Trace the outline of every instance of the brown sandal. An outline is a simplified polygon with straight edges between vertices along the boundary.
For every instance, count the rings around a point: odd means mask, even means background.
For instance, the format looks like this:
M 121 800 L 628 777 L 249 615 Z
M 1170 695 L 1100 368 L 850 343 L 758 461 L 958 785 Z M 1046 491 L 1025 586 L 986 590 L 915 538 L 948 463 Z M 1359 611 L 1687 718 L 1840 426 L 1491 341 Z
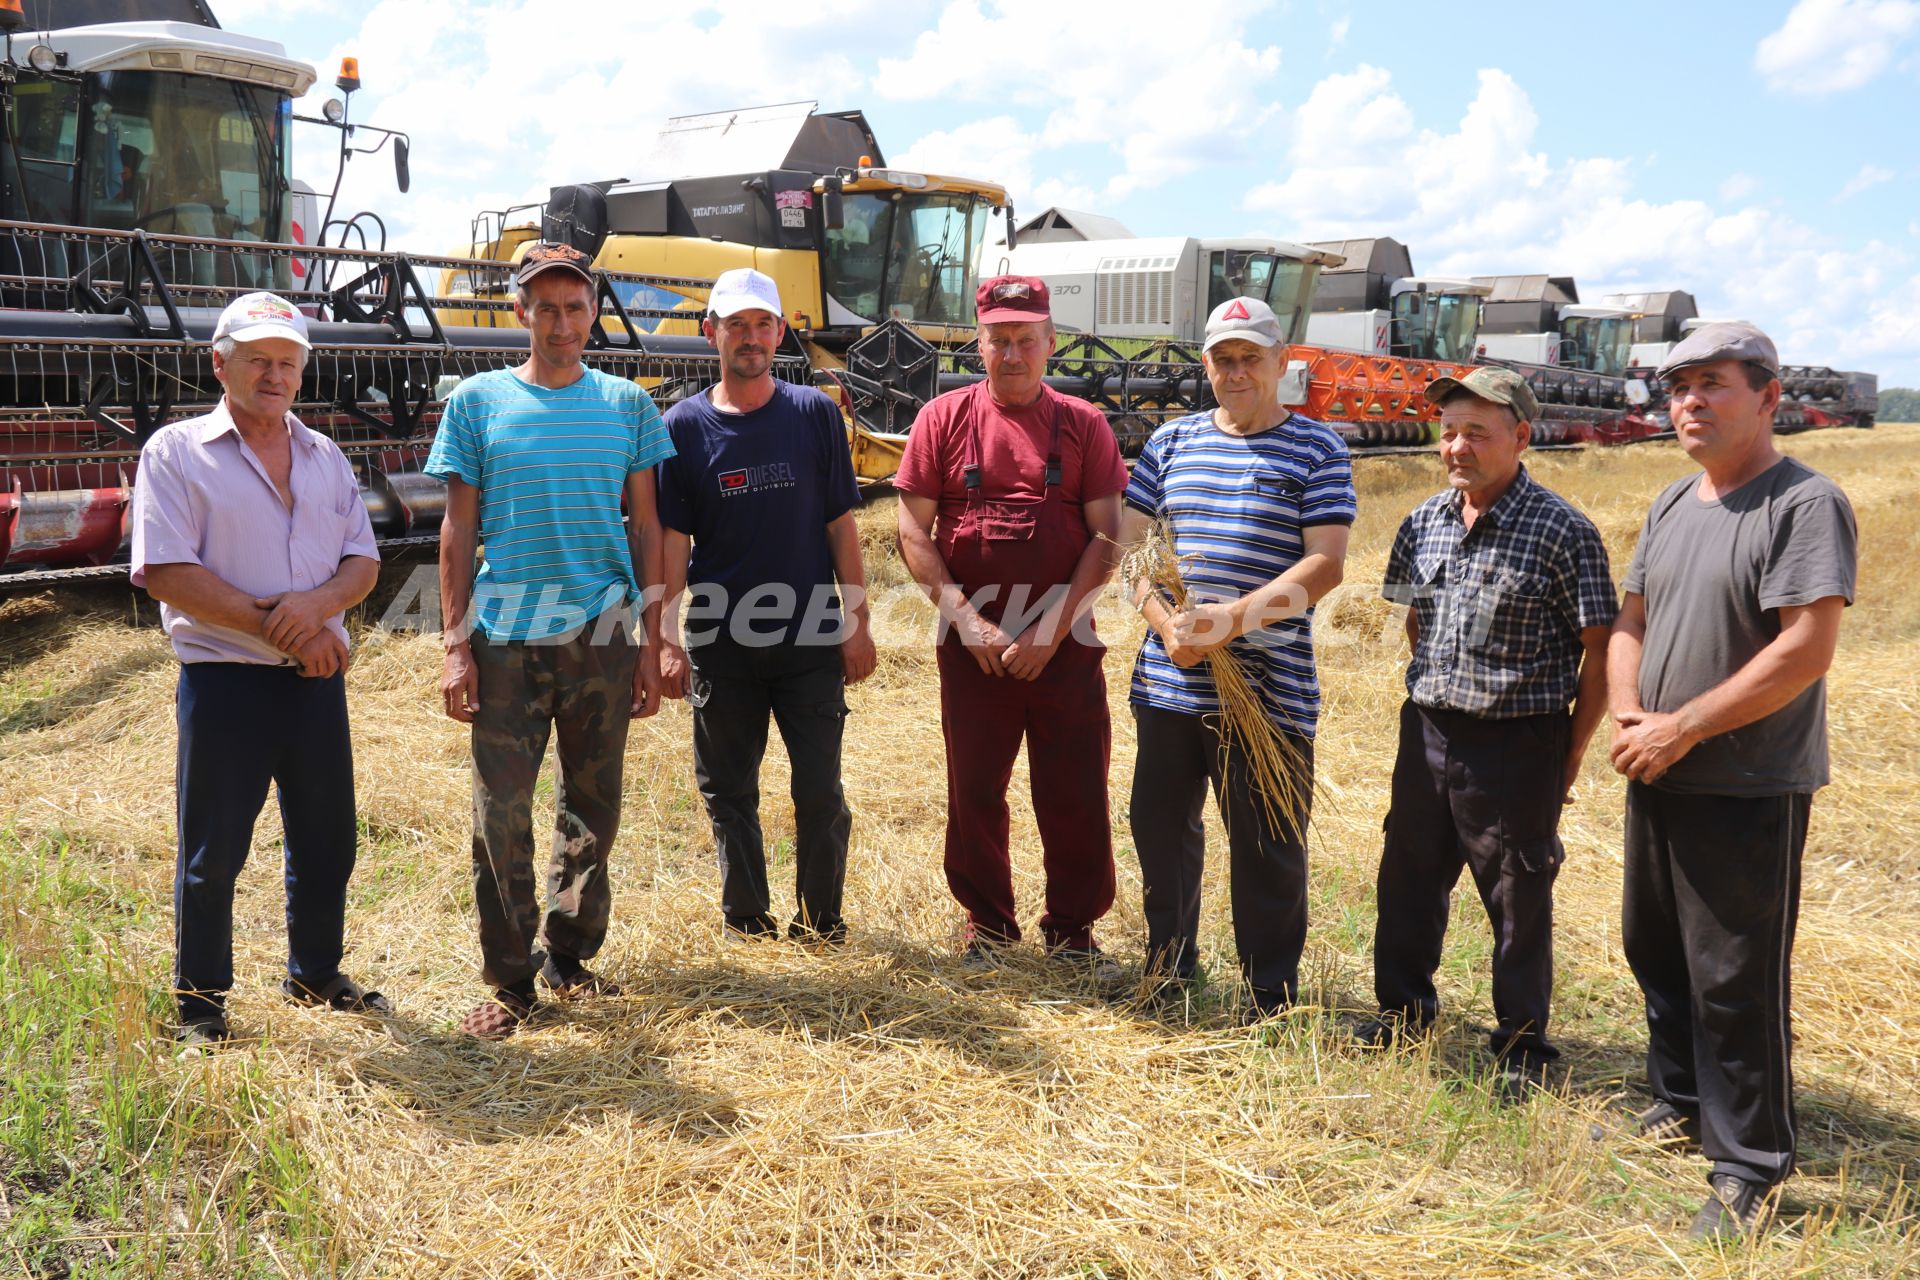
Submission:
M 476 1006 L 463 1018 L 459 1029 L 463 1033 L 481 1040 L 494 1041 L 503 1040 L 513 1035 L 532 1015 L 536 1001 L 509 990 L 498 990 L 488 999 Z
M 604 997 L 618 997 L 625 993 L 617 983 L 575 963 L 571 974 L 563 974 L 550 956 L 543 965 L 540 976 L 558 999 L 567 1000 L 591 996 Z

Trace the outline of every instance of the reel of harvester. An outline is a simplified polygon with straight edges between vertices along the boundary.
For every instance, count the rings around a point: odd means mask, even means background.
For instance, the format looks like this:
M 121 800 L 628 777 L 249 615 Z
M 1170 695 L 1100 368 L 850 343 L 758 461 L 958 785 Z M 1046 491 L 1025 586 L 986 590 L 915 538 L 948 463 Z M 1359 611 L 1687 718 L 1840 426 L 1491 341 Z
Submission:
M 307 314 L 313 344 L 296 410 L 305 424 L 333 436 L 354 463 L 376 532 L 386 546 L 431 542 L 444 507 L 444 485 L 420 472 L 447 391 L 467 375 L 524 361 L 528 336 L 511 317 L 510 263 L 0 221 L 0 591 L 71 578 L 122 574 L 128 510 L 140 447 L 167 421 L 207 412 L 221 397 L 208 343 L 220 310 L 235 297 L 261 288 L 279 293 Z M 645 384 L 662 407 L 718 379 L 717 355 L 703 337 L 649 332 L 658 319 L 686 312 L 620 304 L 617 291 L 653 297 L 643 285 L 699 297 L 711 281 L 603 273 L 595 278 L 601 309 L 584 359 L 595 368 Z M 811 381 L 804 356 L 784 351 L 775 360 L 777 377 Z M 473 295 L 436 296 L 422 282 L 458 276 Z

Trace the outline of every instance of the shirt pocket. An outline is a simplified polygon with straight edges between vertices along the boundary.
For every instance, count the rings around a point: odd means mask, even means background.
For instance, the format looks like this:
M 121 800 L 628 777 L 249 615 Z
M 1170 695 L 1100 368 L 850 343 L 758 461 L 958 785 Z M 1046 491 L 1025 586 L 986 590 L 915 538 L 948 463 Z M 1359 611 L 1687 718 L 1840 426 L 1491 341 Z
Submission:
M 1295 522 L 1299 519 L 1304 493 L 1304 484 L 1301 478 L 1283 469 L 1255 464 L 1247 470 L 1247 490 L 1249 497 L 1263 515 Z
M 1537 659 L 1550 606 L 1550 585 L 1545 575 L 1500 564 L 1480 574 L 1479 602 L 1488 651 L 1496 656 Z

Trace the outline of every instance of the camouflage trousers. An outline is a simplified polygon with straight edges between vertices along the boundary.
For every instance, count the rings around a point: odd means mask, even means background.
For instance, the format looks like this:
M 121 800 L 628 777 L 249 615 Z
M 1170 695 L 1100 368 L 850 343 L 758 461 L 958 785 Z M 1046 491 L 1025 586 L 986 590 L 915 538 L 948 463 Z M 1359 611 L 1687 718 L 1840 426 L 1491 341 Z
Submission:
M 480 687 L 472 737 L 474 796 L 473 876 L 485 982 L 496 989 L 530 981 L 545 959 L 535 944 L 584 961 L 597 954 L 606 936 L 611 904 L 607 858 L 618 829 L 624 759 L 637 650 L 622 631 L 603 644 L 589 643 L 597 628 L 591 626 L 565 644 L 489 641 L 477 631 L 470 641 Z M 550 734 L 557 738 L 558 773 L 553 844 L 547 867 L 544 923 L 534 873 L 532 799 Z

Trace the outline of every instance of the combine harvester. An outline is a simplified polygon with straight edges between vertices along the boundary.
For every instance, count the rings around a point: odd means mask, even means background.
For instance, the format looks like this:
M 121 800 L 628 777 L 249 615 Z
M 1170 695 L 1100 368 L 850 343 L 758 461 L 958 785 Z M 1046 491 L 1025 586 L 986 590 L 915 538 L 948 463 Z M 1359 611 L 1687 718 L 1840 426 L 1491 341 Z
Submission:
M 1429 440 L 1434 413 L 1422 394 L 1428 381 L 1464 370 L 1466 359 L 1429 351 L 1420 355 L 1320 341 L 1311 330 L 1312 316 L 1348 260 L 1335 248 L 1247 238 L 1134 237 L 1113 220 L 1053 208 L 1020 229 L 1016 245 L 999 251 L 993 268 L 1046 279 L 1053 296 L 1055 320 L 1063 332 L 1060 388 L 1092 398 L 1109 412 L 1124 447 L 1137 448 L 1158 421 L 1211 404 L 1198 356 L 1207 316 L 1220 302 L 1238 295 L 1266 300 L 1289 332 L 1290 361 L 1284 401 L 1333 426 L 1358 450 L 1417 447 Z M 1175 375 L 1194 386 L 1176 392 Z
M 1542 446 L 1624 442 L 1653 435 L 1660 428 L 1642 412 L 1648 383 L 1636 387 L 1626 368 L 1627 335 L 1632 316 L 1615 308 L 1582 308 L 1571 278 L 1539 276 L 1452 278 L 1414 276 L 1407 247 L 1389 237 L 1319 243 L 1314 247 L 1344 254 L 1346 266 L 1326 273 L 1309 328 L 1309 340 L 1330 346 L 1416 358 L 1452 358 L 1472 364 L 1495 363 L 1514 369 L 1527 379 L 1542 407 L 1534 442 Z
M 44 0 L 23 14 L 16 0 L 0 0 L 6 43 L 0 74 L 0 348 L 0 591 L 122 572 L 131 486 L 141 444 L 166 421 L 207 411 L 220 397 L 206 345 L 219 310 L 235 296 L 263 287 L 283 294 L 312 316 L 313 349 L 297 410 L 308 424 L 334 435 L 356 465 L 376 531 L 387 545 L 433 541 L 444 505 L 444 486 L 418 472 L 448 386 L 465 376 L 525 359 L 525 331 L 498 325 L 510 265 L 325 246 L 325 231 L 361 221 L 327 222 L 313 246 L 294 242 L 289 147 L 294 103 L 316 76 L 276 44 L 221 30 L 198 0 Z M 601 275 L 604 314 L 587 359 L 620 376 L 649 381 L 667 401 L 718 376 L 715 356 L 703 339 L 641 332 L 614 295 L 705 290 L 707 280 Z M 393 147 L 405 190 L 405 137 L 348 123 L 344 100 L 313 122 L 338 130 L 341 157 Z M 491 298 L 438 298 L 421 284 L 433 272 L 487 282 Z M 804 359 L 784 353 L 780 376 L 810 378 Z M 343 67 L 342 93 L 358 88 L 357 69 Z M 354 146 L 357 131 L 379 137 L 373 146 Z M 471 323 L 443 324 L 450 310 Z
M 1870 373 L 1835 370 L 1825 366 L 1783 365 L 1781 372 L 1783 397 L 1775 418 L 1776 430 L 1787 432 L 1826 427 L 1872 428 L 1878 412 L 1877 376 Z M 1609 305 L 1633 312 L 1636 317 L 1629 359 L 1629 375 L 1653 380 L 1653 371 L 1685 334 L 1710 321 L 1699 318 L 1696 300 L 1690 292 L 1676 291 L 1611 294 L 1606 300 Z M 1665 427 L 1664 410 L 1657 417 Z
M 660 280 L 695 277 L 695 285 L 615 286 L 621 304 L 648 304 L 661 314 L 649 328 L 660 334 L 696 334 L 705 281 L 731 268 L 754 267 L 776 280 L 795 345 L 847 411 L 856 472 L 865 480 L 883 480 L 895 472 L 905 440 L 872 424 L 890 420 L 899 393 L 845 373 L 851 350 L 876 328 L 906 332 L 920 348 L 948 350 L 970 341 L 974 332 L 974 287 L 990 224 L 1011 214 L 1006 191 L 995 184 L 891 168 L 860 111 L 819 113 L 813 101 L 672 118 L 630 172 L 640 176 L 552 187 L 545 203 L 480 214 L 461 252 L 475 259 L 511 263 L 529 244 L 542 239 L 569 242 L 601 269 Z M 507 286 L 449 269 L 442 278 L 442 295 L 458 299 L 503 302 Z M 476 324 L 513 324 L 511 315 L 497 305 L 478 314 L 450 311 L 441 317 L 449 329 Z

